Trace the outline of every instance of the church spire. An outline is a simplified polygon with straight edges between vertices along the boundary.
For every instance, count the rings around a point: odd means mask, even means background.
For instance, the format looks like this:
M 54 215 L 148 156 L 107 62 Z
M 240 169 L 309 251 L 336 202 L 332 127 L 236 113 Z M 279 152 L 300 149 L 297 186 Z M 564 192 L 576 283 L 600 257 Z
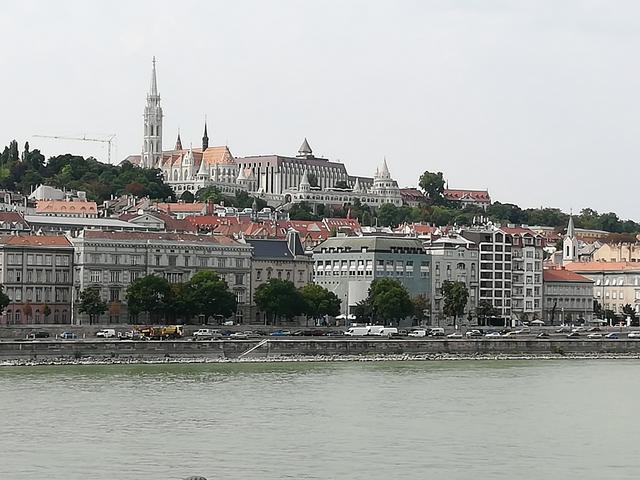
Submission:
M 157 82 L 156 73 L 156 60 L 155 56 L 153 56 L 152 65 L 152 72 L 150 88 L 150 96 L 158 96 Z
M 572 213 L 570 213 L 567 229 L 566 236 L 570 238 L 574 238 L 575 236 L 575 230 L 573 218 Z
M 204 131 L 202 139 L 202 150 L 205 151 L 208 147 L 209 143 L 209 139 L 207 131 L 207 122 L 206 117 L 205 115 Z
M 180 130 L 178 129 L 177 139 L 176 141 L 175 150 L 182 150 L 182 146 L 180 134 Z

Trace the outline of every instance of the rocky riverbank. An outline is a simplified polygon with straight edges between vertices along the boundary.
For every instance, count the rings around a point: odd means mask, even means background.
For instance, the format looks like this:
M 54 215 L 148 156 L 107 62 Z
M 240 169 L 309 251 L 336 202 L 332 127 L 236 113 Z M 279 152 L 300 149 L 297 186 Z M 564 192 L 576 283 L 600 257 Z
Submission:
M 97 357 L 75 358 L 49 358 L 15 359 L 0 361 L 0 367 L 7 366 L 85 365 L 116 365 L 139 364 L 223 364 L 262 363 L 296 363 L 313 362 L 320 363 L 343 362 L 388 362 L 431 361 L 494 361 L 561 360 L 587 360 L 602 359 L 606 360 L 619 359 L 640 359 L 640 354 L 611 354 L 588 353 L 584 354 L 554 354 L 544 355 L 522 354 L 503 354 L 495 355 L 475 354 L 471 355 L 461 354 L 403 354 L 375 355 L 328 355 L 306 356 L 280 356 L 253 358 L 221 358 L 199 357 L 173 357 L 139 358 L 131 357 L 109 358 Z

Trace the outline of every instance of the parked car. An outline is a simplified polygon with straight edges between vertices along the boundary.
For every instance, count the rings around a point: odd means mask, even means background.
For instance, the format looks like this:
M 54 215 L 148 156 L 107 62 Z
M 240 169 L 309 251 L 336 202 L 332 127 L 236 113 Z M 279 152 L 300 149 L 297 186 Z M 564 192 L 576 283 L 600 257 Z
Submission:
M 545 332 L 541 332 L 535 337 L 538 338 L 548 338 L 549 336 L 549 334 Z
M 485 333 L 485 337 L 489 337 L 493 338 L 497 337 L 501 337 L 503 336 L 499 333 L 501 332 L 493 331 L 495 332 L 490 332 L 486 334 Z
M 567 338 L 572 338 L 579 337 L 581 336 L 580 332 L 576 331 L 573 331 L 567 335 Z
M 446 335 L 447 338 L 454 339 L 462 339 L 463 337 L 463 335 L 459 332 L 456 332 Z
M 272 332 L 271 332 L 270 336 L 290 336 L 291 334 L 291 332 L 286 330 L 277 330 Z
M 223 337 L 219 330 L 205 329 L 198 329 L 193 333 L 193 337 L 197 340 L 204 340 L 218 338 Z
M 30 332 L 27 337 L 27 339 L 40 339 L 49 338 L 50 336 L 49 332 L 43 331 L 36 331 L 34 332 Z
M 587 329 L 587 332 L 600 332 L 602 331 L 600 327 L 595 326 Z
M 424 329 L 417 329 L 409 332 L 408 335 L 410 337 L 423 337 L 427 336 L 427 331 Z
M 115 329 L 101 329 L 103 330 L 99 330 L 96 334 L 96 337 L 101 338 L 106 338 L 104 339 L 111 338 L 116 338 L 117 334 Z
M 603 337 L 604 336 L 600 333 L 591 333 L 587 335 L 587 338 L 592 339 L 602 339 Z
M 224 321 L 223 324 L 225 326 L 233 326 L 234 324 L 235 323 L 231 320 L 227 320 L 229 321 Z
M 567 326 L 562 326 L 555 330 L 555 333 L 570 333 L 571 331 L 571 327 Z
M 435 328 L 431 328 L 429 332 L 430 335 L 436 337 L 445 336 L 445 332 L 444 328 L 440 327 L 433 327 Z
M 483 335 L 481 331 L 473 329 L 475 330 L 470 330 L 465 333 L 465 335 L 467 338 L 478 337 L 482 337 Z
M 583 326 L 579 326 L 572 329 L 571 332 L 575 332 L 580 333 L 578 332 L 583 332 L 587 329 Z
M 640 331 L 632 331 L 627 334 L 628 338 L 640 338 Z
M 237 339 L 246 339 L 248 338 L 248 334 L 244 332 L 235 332 L 230 335 L 230 338 Z
M 75 333 L 66 331 L 60 334 L 60 339 L 69 340 L 78 338 L 77 337 L 77 335 Z
M 324 335 L 333 337 L 334 336 L 345 336 L 345 332 L 340 330 L 336 330 L 334 331 L 330 331 L 325 333 Z
M 606 334 L 604 338 L 609 339 L 619 339 L 619 334 L 615 332 L 611 332 L 607 334 Z

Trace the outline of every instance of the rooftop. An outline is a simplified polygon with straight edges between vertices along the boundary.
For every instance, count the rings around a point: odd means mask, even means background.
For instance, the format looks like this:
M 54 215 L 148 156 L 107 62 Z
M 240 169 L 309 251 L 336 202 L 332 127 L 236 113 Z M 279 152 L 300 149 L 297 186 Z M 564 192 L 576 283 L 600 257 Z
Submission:
M 585 277 L 574 272 L 561 269 L 545 269 L 543 273 L 543 278 L 544 282 L 574 282 L 589 283 L 593 283 L 593 281 Z

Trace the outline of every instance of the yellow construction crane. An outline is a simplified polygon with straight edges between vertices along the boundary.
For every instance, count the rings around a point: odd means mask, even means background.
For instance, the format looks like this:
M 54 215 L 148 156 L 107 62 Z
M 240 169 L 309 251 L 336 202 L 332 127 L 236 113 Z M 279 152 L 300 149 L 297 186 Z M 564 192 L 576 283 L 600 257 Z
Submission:
M 33 135 L 33 137 L 44 138 L 56 139 L 63 140 L 70 140 L 81 141 L 96 142 L 107 143 L 108 147 L 108 164 L 111 164 L 111 153 L 112 143 L 114 143 L 116 136 L 115 134 L 104 135 L 104 138 L 92 138 L 82 134 L 82 137 L 59 136 L 49 135 Z

